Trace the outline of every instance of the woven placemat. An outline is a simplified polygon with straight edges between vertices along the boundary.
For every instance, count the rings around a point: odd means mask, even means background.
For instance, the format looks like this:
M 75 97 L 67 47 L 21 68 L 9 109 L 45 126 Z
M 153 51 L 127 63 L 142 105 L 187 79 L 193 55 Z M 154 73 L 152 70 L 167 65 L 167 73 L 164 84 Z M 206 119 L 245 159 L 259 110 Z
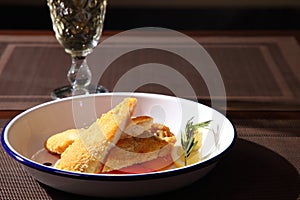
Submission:
M 300 169 L 299 156 L 300 149 L 299 144 L 299 133 L 294 132 L 299 129 L 300 120 L 276 120 L 270 121 L 258 120 L 233 120 L 237 130 L 238 138 L 232 151 L 206 176 L 193 184 L 179 190 L 158 195 L 139 198 L 129 198 L 132 199 L 176 199 L 181 200 L 192 194 L 199 194 L 199 198 L 208 199 L 266 199 L 279 200 L 300 199 L 299 192 L 300 185 L 299 176 Z M 71 194 L 56 190 L 35 181 L 28 173 L 24 171 L 21 165 L 7 155 L 2 148 L 0 149 L 1 183 L 0 199 L 4 200 L 23 199 L 33 199 L 37 200 L 54 199 L 86 199 L 86 197 Z M 0 124 L 4 125 L 6 121 L 2 120 Z
M 194 37 L 207 51 L 218 67 L 224 82 L 229 109 L 287 109 L 291 110 L 300 109 L 300 56 L 300 48 L 295 38 L 291 37 Z M 52 36 L 0 36 L 0 110 L 23 110 L 33 106 L 50 100 L 50 93 L 55 88 L 67 85 L 66 75 L 71 62 L 69 56 Z M 159 63 L 171 67 L 187 79 L 199 99 L 206 100 L 210 98 L 207 87 L 199 73 L 185 60 L 168 52 L 157 49 L 145 49 L 130 52 L 111 63 L 101 77 L 94 77 L 99 79 L 99 83 L 105 86 L 111 91 L 119 91 L 115 87 L 120 78 L 137 66 L 147 63 Z M 174 79 L 161 71 L 157 70 L 147 74 L 141 73 L 141 77 L 135 77 L 123 85 L 129 85 L 129 83 L 141 81 L 145 76 L 152 77 L 159 75 L 162 80 L 168 80 L 171 85 L 148 84 L 138 87 L 136 91 L 159 93 L 184 97 L 188 97 L 192 94 L 186 94 L 185 85 L 178 83 L 178 79 Z M 117 44 L 121 47 L 127 48 L 126 42 Z M 176 88 L 179 92 L 175 95 L 171 89 Z M 107 48 L 114 48 L 116 44 L 113 44 Z M 176 42 L 170 45 L 176 46 Z M 189 48 L 183 46 L 179 48 Z
M 282 156 L 295 166 L 300 173 L 300 170 L 300 134 L 300 120 L 292 120 L 274 119 L 270 120 L 266 119 L 251 119 L 247 120 L 234 120 L 233 122 L 237 127 L 239 138 L 241 138 L 254 142 L 272 150 Z

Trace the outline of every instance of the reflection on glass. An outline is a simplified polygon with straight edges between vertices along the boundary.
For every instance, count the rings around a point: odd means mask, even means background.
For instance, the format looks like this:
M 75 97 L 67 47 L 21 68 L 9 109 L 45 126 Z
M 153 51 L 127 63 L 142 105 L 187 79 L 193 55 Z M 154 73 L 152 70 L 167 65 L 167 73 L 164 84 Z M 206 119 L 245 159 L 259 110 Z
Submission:
M 56 37 L 60 44 L 64 47 L 66 52 L 70 54 L 72 58 L 72 63 L 67 75 L 70 85 L 60 88 L 58 88 L 53 91 L 51 96 L 55 99 L 75 95 L 87 94 L 91 93 L 108 92 L 103 86 L 91 86 L 92 75 L 85 58 L 93 51 L 93 48 L 97 46 L 102 32 L 107 2 L 106 0 L 48 0 L 48 4 L 50 11 L 50 15 L 52 20 L 53 28 Z

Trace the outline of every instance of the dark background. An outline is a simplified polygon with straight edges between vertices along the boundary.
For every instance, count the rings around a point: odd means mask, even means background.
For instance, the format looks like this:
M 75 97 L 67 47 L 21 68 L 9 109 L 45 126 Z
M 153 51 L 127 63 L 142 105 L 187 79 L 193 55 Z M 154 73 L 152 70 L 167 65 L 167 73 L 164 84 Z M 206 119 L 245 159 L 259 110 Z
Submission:
M 165 6 L 160 7 L 158 6 L 153 7 L 149 6 L 130 7 L 122 6 L 121 7 L 108 5 L 105 23 L 105 30 L 119 30 L 150 26 L 161 27 L 179 30 L 277 30 L 300 29 L 300 7 L 296 6 L 274 6 L 270 5 L 258 6 L 197 6 L 193 7 Z M 48 8 L 45 1 L 38 4 L 12 4 L 0 3 L 0 29 L 22 29 L 45 30 L 52 30 Z

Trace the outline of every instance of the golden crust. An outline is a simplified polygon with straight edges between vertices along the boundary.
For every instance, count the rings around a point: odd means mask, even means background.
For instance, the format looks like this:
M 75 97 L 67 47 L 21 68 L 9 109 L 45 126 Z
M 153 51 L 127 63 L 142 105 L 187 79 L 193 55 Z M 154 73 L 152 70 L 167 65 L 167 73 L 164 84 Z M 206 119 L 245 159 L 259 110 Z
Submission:
M 128 138 L 131 137 L 135 137 L 139 136 L 145 132 L 143 131 L 149 130 L 151 127 L 153 123 L 153 118 L 148 116 L 136 116 L 138 117 L 134 117 L 131 119 L 131 123 L 127 126 L 125 130 L 122 134 L 120 139 Z
M 45 147 L 49 152 L 57 154 L 61 154 L 66 150 L 68 146 L 72 144 L 77 137 L 78 139 L 78 130 L 76 129 L 70 129 L 63 132 L 59 133 L 58 133 L 52 136 L 48 139 L 47 140 L 45 144 Z
M 150 129 L 145 131 L 144 135 L 150 136 L 141 138 L 137 137 L 133 137 L 121 139 L 116 145 L 110 152 L 103 168 L 102 173 L 106 173 L 115 170 L 119 170 L 123 168 L 142 163 L 148 161 L 153 160 L 157 158 L 166 156 L 166 155 L 170 154 L 176 141 L 175 136 L 170 132 L 169 128 L 163 125 L 159 124 L 153 124 Z
M 45 145 L 47 150 L 53 153 L 61 154 L 61 158 L 56 166 L 59 169 L 88 173 L 104 173 L 155 159 L 170 154 L 175 143 L 176 139 L 168 127 L 161 124 L 153 123 L 153 118 L 146 116 L 131 117 L 134 111 L 136 104 L 136 99 L 132 98 L 126 98 L 117 106 L 103 115 L 87 129 L 79 129 L 81 130 L 71 129 L 54 135 L 47 140 Z
M 97 120 L 100 128 L 102 132 L 105 136 L 107 140 L 112 141 L 115 137 L 116 132 L 118 132 L 124 130 L 124 128 L 128 123 L 128 119 L 130 119 L 134 111 L 136 104 L 137 100 L 134 98 L 125 98 L 124 100 L 113 109 L 108 112 L 104 114 Z M 126 121 L 124 121 L 125 119 L 126 117 Z
M 174 143 L 176 142 L 176 138 L 172 132 L 170 131 L 169 127 L 165 126 L 166 125 L 155 123 L 157 124 L 153 124 L 151 128 L 151 132 L 162 140 L 163 140 L 169 143 Z
M 67 147 L 73 143 L 75 139 L 79 137 L 79 130 L 75 129 L 70 129 L 63 132 L 55 134 L 46 140 L 45 144 L 45 148 L 50 152 L 56 154 L 62 154 L 67 148 Z M 122 133 L 121 138 L 126 138 L 134 136 L 137 136 L 141 134 L 146 130 L 150 129 L 153 123 L 153 118 L 148 116 L 140 116 L 136 117 L 132 117 L 131 122 L 126 128 L 124 133 Z
M 71 171 L 83 172 L 88 173 L 96 173 L 100 172 L 101 164 L 96 158 L 92 157 L 92 156 L 87 150 L 79 139 L 78 137 L 66 150 L 62 153 L 60 161 L 57 163 L 56 168 Z
M 111 110 L 104 114 L 95 122 L 87 129 L 83 129 L 79 131 L 78 138 L 65 150 L 56 166 L 59 169 L 89 173 L 98 173 L 101 168 L 104 161 L 111 147 L 119 140 L 122 131 L 126 127 L 131 116 L 135 108 L 136 102 L 136 98 L 125 98 L 121 103 Z

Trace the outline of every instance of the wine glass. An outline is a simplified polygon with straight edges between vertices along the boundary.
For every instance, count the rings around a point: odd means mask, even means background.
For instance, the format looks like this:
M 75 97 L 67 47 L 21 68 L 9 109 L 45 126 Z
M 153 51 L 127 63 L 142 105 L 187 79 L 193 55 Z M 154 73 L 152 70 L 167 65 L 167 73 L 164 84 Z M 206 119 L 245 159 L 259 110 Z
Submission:
M 55 89 L 52 91 L 51 96 L 54 99 L 62 98 L 70 96 L 94 93 L 108 92 L 108 90 L 102 86 L 92 86 L 91 83 L 92 75 L 86 60 L 86 58 L 98 44 L 102 32 L 105 14 L 106 10 L 107 0 L 48 0 L 48 5 L 56 38 L 60 44 L 64 47 L 66 52 L 70 54 L 72 59 L 72 63 L 67 75 L 70 85 Z

